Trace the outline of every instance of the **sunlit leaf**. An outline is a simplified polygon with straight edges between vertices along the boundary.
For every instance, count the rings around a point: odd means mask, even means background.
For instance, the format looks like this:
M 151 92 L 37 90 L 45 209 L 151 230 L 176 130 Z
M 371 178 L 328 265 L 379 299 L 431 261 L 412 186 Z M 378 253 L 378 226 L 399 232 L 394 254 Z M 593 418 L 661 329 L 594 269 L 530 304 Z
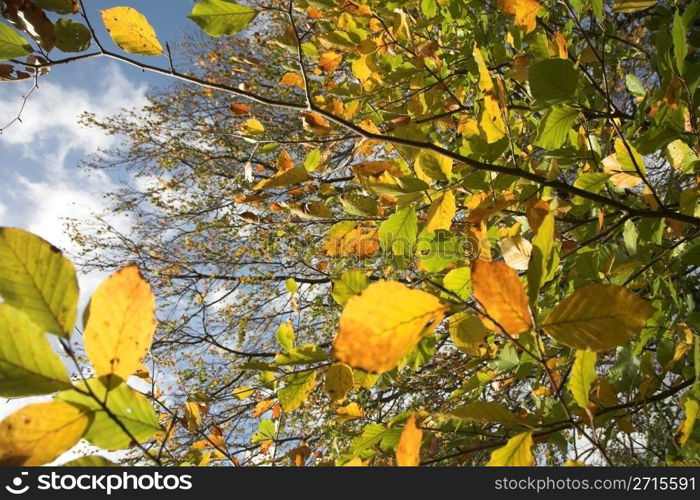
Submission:
M 277 393 L 280 404 L 285 412 L 293 411 L 303 404 L 308 396 L 314 388 L 316 384 L 316 370 L 305 370 L 288 375 L 285 379 L 286 383 Z
M 542 325 L 543 331 L 559 342 L 575 349 L 601 352 L 626 343 L 638 333 L 655 310 L 649 303 L 623 287 L 612 285 L 592 284 L 579 289 L 559 303 L 548 315 Z
M 97 375 L 112 375 L 125 379 L 138 369 L 150 347 L 156 326 L 155 313 L 155 298 L 148 283 L 143 278 L 135 265 L 130 265 L 114 273 L 98 287 L 91 299 L 84 334 L 85 349 Z
M 7 397 L 17 397 L 51 393 L 70 387 L 71 382 L 64 366 L 57 354 L 53 351 L 50 344 L 43 331 L 31 321 L 26 314 L 4 303 L 0 303 L 0 395 Z
M 531 432 L 526 432 L 517 435 L 508 440 L 507 444 L 502 447 L 497 449 L 492 452 L 491 457 L 487 465 L 490 466 L 529 466 L 533 465 L 533 457 L 532 452 L 533 440 Z
M 25 466 L 42 465 L 52 461 L 71 448 L 80 440 L 91 421 L 89 414 L 83 409 L 61 401 L 33 404 L 24 407 L 0 422 L 0 466 Z
M 0 60 L 8 60 L 18 58 L 32 53 L 33 50 L 30 44 L 18 33 L 15 30 L 3 23 L 0 23 Z
M 589 394 L 592 384 L 596 377 L 596 373 L 595 366 L 597 357 L 595 352 L 583 350 L 577 350 L 568 385 L 569 389 L 574 397 L 574 399 L 582 409 L 587 410 L 589 401 Z
M 397 366 L 403 357 L 410 353 L 422 338 L 424 329 L 429 323 L 433 326 L 440 321 L 445 309 L 435 296 L 419 290 L 413 290 L 398 282 L 392 281 L 380 281 L 369 286 L 359 295 L 349 299 L 340 320 L 340 330 L 334 342 L 334 352 L 337 358 L 353 367 L 357 367 L 370 372 L 380 373 L 388 371 Z
M 67 338 L 71 334 L 75 321 L 78 296 L 78 286 L 75 270 L 72 264 L 57 248 L 37 236 L 19 229 L 9 228 L 0 228 L 0 295 L 6 303 L 26 313 L 37 326 L 44 330 Z
M 420 452 L 422 437 L 422 430 L 416 425 L 416 415 L 412 414 L 408 419 L 402 431 L 396 451 L 396 460 L 398 466 L 418 466 L 420 463 Z
M 352 389 L 354 384 L 353 371 L 351 367 L 342 363 L 336 363 L 331 365 L 326 373 L 325 382 L 325 390 L 329 395 L 333 401 L 343 400 L 348 392 Z
M 163 54 L 163 49 L 152 26 L 149 23 L 145 16 L 135 9 L 128 7 L 114 7 L 109 9 L 101 11 L 103 22 L 106 28 L 115 44 L 128 53 L 149 56 Z
M 229 0 L 200 0 L 196 4 L 188 17 L 193 21 L 205 32 L 211 36 L 233 35 L 246 28 L 251 21 L 256 17 L 257 11 L 249 7 L 240 5 L 233 1 Z

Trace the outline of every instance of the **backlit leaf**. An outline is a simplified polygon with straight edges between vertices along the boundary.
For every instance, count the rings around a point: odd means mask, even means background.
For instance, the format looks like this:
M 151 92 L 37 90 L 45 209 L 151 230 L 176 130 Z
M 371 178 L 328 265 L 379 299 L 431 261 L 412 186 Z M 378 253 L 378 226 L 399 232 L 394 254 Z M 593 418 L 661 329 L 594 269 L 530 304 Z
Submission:
M 490 466 L 529 466 L 533 465 L 533 458 L 531 449 L 533 445 L 532 432 L 526 432 L 517 435 L 508 440 L 507 444 L 502 447 L 497 449 L 492 452 L 491 457 L 487 465 Z
M 43 331 L 31 321 L 26 314 L 4 303 L 0 303 L 0 396 L 9 397 L 17 397 L 52 393 L 70 387 L 71 382 L 64 366 L 57 354 L 53 351 L 50 344 Z
M 464 419 L 472 420 L 477 422 L 490 423 L 495 422 L 508 425 L 517 423 L 518 419 L 500 403 L 493 401 L 473 401 L 473 402 L 462 405 L 451 412 L 451 415 Z
M 534 144 L 545 149 L 557 149 L 563 145 L 573 124 L 575 123 L 578 115 L 578 110 L 564 106 L 553 106 L 543 118 L 538 127 L 538 132 Z
M 542 325 L 543 330 L 558 342 L 578 350 L 605 351 L 629 341 L 638 333 L 655 310 L 649 303 L 623 287 L 612 285 L 592 284 L 579 289 L 559 303 L 548 315 Z
M 487 327 L 502 331 L 511 336 L 516 336 L 521 332 L 530 328 L 531 321 L 527 298 L 517 273 L 503 262 L 478 259 L 472 264 L 472 285 L 474 297 L 478 300 L 487 316 L 482 319 Z
M 286 382 L 285 386 L 278 391 L 278 398 L 283 410 L 289 412 L 294 410 L 303 404 L 309 394 L 314 388 L 316 384 L 316 370 L 308 370 L 294 373 L 284 378 Z
M 283 171 L 277 173 L 274 177 L 262 180 L 253 187 L 254 190 L 268 189 L 272 188 L 283 187 L 300 183 L 310 179 L 309 173 L 303 166 L 299 166 Z
M 55 24 L 56 47 L 65 52 L 80 52 L 85 50 L 90 46 L 92 38 L 90 31 L 85 25 L 68 19 L 59 19 Z
M 80 440 L 91 421 L 88 413 L 80 408 L 61 401 L 33 404 L 24 407 L 0 422 L 0 466 L 25 466 L 42 465 L 52 461 L 71 448 Z
M 3 23 L 0 23 L 0 60 L 8 60 L 18 58 L 32 53 L 33 50 L 30 44 L 18 33 L 15 30 Z
M 402 358 L 411 352 L 422 338 L 425 327 L 432 322 L 433 327 L 441 320 L 445 309 L 436 297 L 423 291 L 411 289 L 396 281 L 380 281 L 369 286 L 359 295 L 349 299 L 340 320 L 340 330 L 334 342 L 334 353 L 339 360 L 350 365 L 370 372 L 381 373 L 391 370 L 398 365 Z
M 420 451 L 422 436 L 422 430 L 416 424 L 416 415 L 412 414 L 408 419 L 402 431 L 396 451 L 396 460 L 398 466 L 418 466 L 420 463 Z
M 136 10 L 130 7 L 114 7 L 109 9 L 101 11 L 103 22 L 114 43 L 128 53 L 148 56 L 151 55 L 159 55 L 163 53 L 163 49 L 152 26 L 149 23 L 145 16 Z
M 9 228 L 0 228 L 0 295 L 6 303 L 26 313 L 36 325 L 45 331 L 69 338 L 74 326 L 78 297 L 78 287 L 75 269 L 71 263 L 57 248 L 37 236 L 19 229 Z
M 456 212 L 456 203 L 454 194 L 452 190 L 446 190 L 439 196 L 434 198 L 432 203 L 428 211 L 426 224 L 423 231 L 430 232 L 439 229 L 449 230 Z
M 342 363 L 336 363 L 331 365 L 326 373 L 325 382 L 325 390 L 330 396 L 333 401 L 343 400 L 348 392 L 352 389 L 354 384 L 353 375 L 353 371 L 351 367 Z
M 571 61 L 565 59 L 554 58 L 538 61 L 530 67 L 529 77 L 530 87 L 533 97 L 539 101 L 552 102 L 564 101 L 570 99 L 574 94 L 578 86 L 578 73 Z
M 249 7 L 240 5 L 233 1 L 229 0 L 199 0 L 188 17 L 193 21 L 205 32 L 211 36 L 233 35 L 246 28 L 251 21 L 256 17 L 257 11 Z
M 138 369 L 150 347 L 156 326 L 155 313 L 155 298 L 148 283 L 143 278 L 135 265 L 131 265 L 114 273 L 99 286 L 91 298 L 84 334 L 85 349 L 97 375 L 112 375 L 125 379 Z
M 584 350 L 577 350 L 570 377 L 568 387 L 577 403 L 582 409 L 587 410 L 589 401 L 589 394 L 592 384 L 596 377 L 596 373 L 595 366 L 597 357 L 595 352 Z

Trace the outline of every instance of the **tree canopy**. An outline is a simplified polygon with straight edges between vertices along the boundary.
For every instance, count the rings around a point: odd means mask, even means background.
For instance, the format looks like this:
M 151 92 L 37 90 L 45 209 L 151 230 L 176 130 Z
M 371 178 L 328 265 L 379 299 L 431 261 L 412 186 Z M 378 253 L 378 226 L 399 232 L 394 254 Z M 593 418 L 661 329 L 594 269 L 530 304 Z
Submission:
M 126 169 L 133 178 L 111 196 L 110 214 L 128 214 L 132 223 L 126 234 L 101 217 L 71 222 L 70 231 L 83 250 L 74 260 L 81 269 L 100 268 L 115 272 L 94 293 L 76 334 L 78 289 L 73 265 L 56 247 L 20 229 L 0 229 L 0 397 L 56 394 L 52 402 L 26 406 L 0 424 L 0 464 L 23 465 L 49 463 L 82 438 L 104 450 L 134 448 L 126 461 L 166 464 L 423 465 L 624 465 L 699 464 L 699 406 L 700 126 L 695 98 L 700 80 L 700 2 L 569 0 L 425 0 L 409 2 L 333 0 L 197 1 L 189 16 L 199 32 L 175 47 L 159 42 L 156 23 L 129 6 L 94 12 L 74 0 L 3 0 L 0 32 L 0 80 L 41 80 L 55 66 L 101 56 L 173 78 L 171 87 L 151 92 L 148 106 L 111 117 L 85 116 L 84 123 L 124 137 L 124 145 L 88 160 L 85 169 Z M 55 355 L 45 333 L 56 337 L 64 356 Z M 95 36 L 98 21 L 109 31 L 111 42 Z

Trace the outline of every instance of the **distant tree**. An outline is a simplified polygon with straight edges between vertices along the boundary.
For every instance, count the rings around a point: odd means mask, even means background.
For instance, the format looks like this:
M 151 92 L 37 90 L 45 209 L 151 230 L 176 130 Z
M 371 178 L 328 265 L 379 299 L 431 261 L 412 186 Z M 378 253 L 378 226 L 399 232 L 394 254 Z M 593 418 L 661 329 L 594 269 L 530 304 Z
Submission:
M 700 364 L 698 269 L 700 233 L 697 89 L 700 78 L 697 17 L 700 2 L 502 1 L 268 1 L 243 6 L 227 0 L 200 0 L 189 17 L 208 35 L 184 41 L 185 63 L 161 45 L 148 21 L 132 8 L 114 8 L 101 14 L 114 42 L 129 55 L 166 55 L 163 67 L 111 49 L 96 38 L 84 6 L 66 1 L 4 1 L 3 15 L 19 29 L 36 34 L 35 47 L 5 24 L 0 29 L 1 78 L 42 78 L 46 68 L 100 55 L 176 79 L 172 87 L 151 93 L 147 107 L 105 119 L 87 115 L 86 123 L 125 137 L 124 145 L 88 162 L 89 169 L 126 168 L 134 177 L 112 196 L 111 213 L 128 214 L 132 222 L 127 235 L 100 219 L 73 222 L 72 235 L 82 245 L 81 268 L 116 269 L 134 261 L 153 288 L 158 301 L 158 324 L 148 362 L 151 401 L 161 416 L 161 433 L 144 435 L 139 451 L 167 464 L 467 464 L 515 465 L 580 463 L 619 465 L 698 464 L 698 376 Z M 78 13 L 84 22 L 42 20 L 40 7 L 62 14 Z M 49 57 L 52 45 L 75 54 L 62 59 Z M 0 278 L 0 296 L 17 292 Z M 23 25 L 31 11 L 38 20 L 32 31 Z

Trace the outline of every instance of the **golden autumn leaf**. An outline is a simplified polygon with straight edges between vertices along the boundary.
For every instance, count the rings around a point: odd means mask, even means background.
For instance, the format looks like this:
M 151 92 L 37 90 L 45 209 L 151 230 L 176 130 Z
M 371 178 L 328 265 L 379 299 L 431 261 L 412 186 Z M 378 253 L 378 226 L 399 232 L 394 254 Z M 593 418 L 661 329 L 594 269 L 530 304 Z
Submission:
M 324 71 L 328 74 L 332 74 L 342 61 L 342 55 L 334 51 L 329 51 L 321 55 L 318 65 L 320 69 Z
M 340 401 L 344 399 L 348 391 L 349 391 L 354 387 L 353 372 L 351 367 L 343 363 L 336 363 L 331 365 L 326 373 L 324 388 L 333 401 Z
M 345 422 L 351 420 L 362 418 L 364 417 L 364 412 L 360 406 L 357 403 L 353 402 L 341 407 L 336 410 L 336 420 L 339 422 Z
M 504 13 L 516 16 L 515 17 L 515 25 L 521 27 L 527 34 L 536 28 L 537 22 L 536 16 L 540 8 L 540 3 L 536 0 L 498 0 L 498 6 Z
M 302 118 L 303 127 L 305 130 L 313 132 L 318 135 L 327 135 L 330 131 L 330 126 L 327 120 L 320 114 L 316 112 L 301 112 Z
M 446 190 L 439 196 L 434 198 L 432 203 L 428 211 L 426 225 L 423 231 L 430 232 L 439 229 L 449 230 L 452 224 L 452 221 L 456 213 L 456 202 L 454 194 L 452 190 Z
M 301 183 L 311 178 L 310 177 L 308 171 L 302 166 L 301 166 L 278 172 L 274 177 L 259 181 L 253 188 L 255 190 L 267 189 L 288 186 Z
M 282 77 L 280 81 L 281 85 L 295 86 L 302 90 L 305 88 L 303 76 L 298 73 L 292 72 L 286 72 Z
M 139 368 L 150 347 L 156 326 L 155 311 L 155 298 L 148 283 L 144 280 L 137 266 L 130 265 L 114 273 L 98 287 L 91 299 L 84 334 L 85 349 L 97 375 L 113 375 L 126 379 Z
M 129 53 L 143 55 L 159 55 L 163 53 L 163 49 L 159 41 L 153 28 L 149 23 L 145 16 L 136 10 L 130 7 L 116 7 L 101 11 L 103 22 L 112 39 L 120 48 Z
M 242 132 L 247 134 L 254 135 L 260 134 L 265 132 L 265 128 L 261 122 L 257 118 L 252 117 L 245 121 L 242 125 Z
M 501 330 L 508 335 L 515 337 L 521 332 L 529 329 L 531 325 L 531 320 L 527 297 L 516 272 L 503 262 L 479 259 L 473 262 L 472 271 L 472 288 L 474 297 L 479 301 L 486 315 L 481 319 L 487 327 L 497 331 Z
M 46 403 L 31 404 L 22 408 L 8 417 L 0 423 L 0 466 L 25 466 L 42 465 L 52 461 L 71 448 L 80 440 L 90 423 L 89 415 L 86 411 L 65 402 L 56 400 Z
M 359 295 L 354 296 L 348 300 L 340 320 L 339 331 L 334 343 L 334 353 L 339 360 L 353 367 L 376 373 L 382 373 L 393 369 L 400 363 L 401 359 L 414 349 L 422 337 L 427 326 L 434 327 L 440 322 L 446 309 L 435 296 L 419 290 L 415 290 L 395 281 L 380 281 L 369 286 Z
M 412 414 L 407 421 L 401 434 L 396 452 L 396 460 L 398 466 L 418 466 L 420 463 L 420 451 L 422 436 L 422 430 L 416 424 L 416 415 Z

